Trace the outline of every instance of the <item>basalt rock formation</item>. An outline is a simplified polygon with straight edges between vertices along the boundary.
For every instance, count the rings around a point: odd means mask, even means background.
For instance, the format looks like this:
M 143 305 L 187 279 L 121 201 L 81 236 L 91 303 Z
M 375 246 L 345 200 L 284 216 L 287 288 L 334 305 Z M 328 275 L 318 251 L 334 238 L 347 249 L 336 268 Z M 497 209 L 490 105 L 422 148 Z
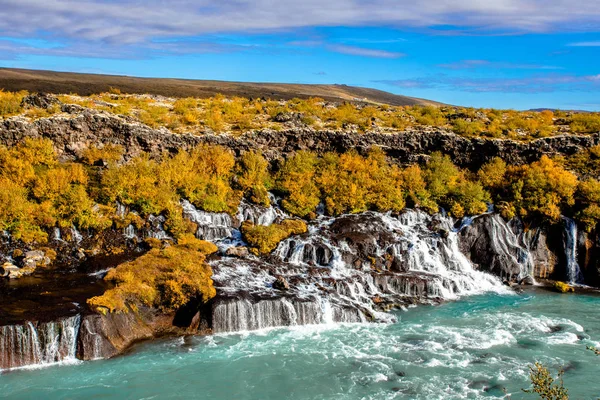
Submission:
M 258 130 L 236 135 L 228 134 L 216 135 L 206 131 L 195 134 L 174 134 L 165 128 L 153 129 L 132 119 L 73 105 L 62 104 L 63 114 L 31 121 L 21 117 L 13 117 L 0 122 L 0 143 L 11 147 L 26 137 L 44 137 L 52 140 L 59 154 L 65 158 L 73 158 L 90 145 L 104 143 L 121 144 L 126 150 L 126 158 L 145 152 L 156 155 L 190 148 L 202 143 L 218 144 L 229 148 L 238 154 L 249 149 L 259 149 L 269 161 L 285 157 L 299 150 L 310 150 L 320 154 L 332 151 L 342 152 L 352 149 L 365 151 L 374 146 L 379 146 L 397 163 L 412 163 L 421 161 L 434 151 L 441 151 L 450 155 L 457 165 L 475 169 L 496 156 L 503 158 L 508 164 L 521 164 L 538 160 L 543 155 L 571 155 L 579 150 L 600 144 L 600 134 L 586 135 L 559 135 L 526 142 L 504 139 L 466 138 L 442 129 L 411 129 L 404 131 L 385 130 L 362 133 L 351 131 L 316 130 L 302 125 L 290 125 L 281 131 L 267 130 Z

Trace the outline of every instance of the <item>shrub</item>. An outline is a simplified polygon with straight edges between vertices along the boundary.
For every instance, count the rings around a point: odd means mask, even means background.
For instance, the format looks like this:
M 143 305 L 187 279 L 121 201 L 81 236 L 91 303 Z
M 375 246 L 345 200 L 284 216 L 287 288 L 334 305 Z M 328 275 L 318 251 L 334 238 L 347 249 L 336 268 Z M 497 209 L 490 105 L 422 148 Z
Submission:
M 314 154 L 304 151 L 300 151 L 285 161 L 281 169 L 277 175 L 276 188 L 285 195 L 282 205 L 285 210 L 299 217 L 304 217 L 314 212 L 320 201 L 319 196 L 319 192 L 315 182 L 315 177 L 317 158 Z
M 536 216 L 552 221 L 557 221 L 561 214 L 561 207 L 574 205 L 574 194 L 577 187 L 577 177 L 573 174 L 554 162 L 545 155 L 540 160 L 529 165 L 508 168 L 508 181 L 510 186 L 512 200 L 522 217 L 529 215 Z
M 505 161 L 498 157 L 495 157 L 487 163 L 482 166 L 477 173 L 478 178 L 484 188 L 491 190 L 495 190 L 503 187 L 507 166 Z
M 487 203 L 491 200 L 488 192 L 484 190 L 483 186 L 478 182 L 472 181 L 462 178 L 452 190 L 451 197 L 453 204 L 451 212 L 455 217 L 459 218 L 466 214 L 469 215 L 474 215 L 484 213 L 487 209 Z
M 259 225 L 255 225 L 250 221 L 244 221 L 242 225 L 241 230 L 244 240 L 250 245 L 252 253 L 259 254 L 267 254 L 271 252 L 277 247 L 278 243 L 294 234 L 301 234 L 307 232 L 307 226 L 305 222 L 301 220 L 295 220 L 290 219 L 267 226 Z
M 544 400 L 569 400 L 568 391 L 564 386 L 563 378 L 564 372 L 562 369 L 559 371 L 557 379 L 553 378 L 548 369 L 541 364 L 536 362 L 534 366 L 530 367 L 530 378 L 533 388 L 522 390 L 526 393 L 534 393 Z
M 353 151 L 340 155 L 332 153 L 326 154 L 320 164 L 316 180 L 323 196 L 327 213 L 331 215 L 338 215 L 344 213 L 356 213 L 371 209 L 381 211 L 393 210 L 398 211 L 404 208 L 405 204 L 402 189 L 402 172 L 398 167 L 389 165 L 383 152 L 377 148 L 373 148 L 366 158 Z
M 439 202 L 445 198 L 456 185 L 461 177 L 461 172 L 458 167 L 455 166 L 448 155 L 444 155 L 439 152 L 433 152 L 424 170 L 424 176 L 427 183 L 428 190 L 431 195 L 432 200 Z
M 268 194 L 268 190 L 272 187 L 271 177 L 268 170 L 268 163 L 260 153 L 255 151 L 250 151 L 243 154 L 238 161 L 237 166 L 237 182 L 241 188 L 245 196 L 255 203 L 267 207 L 271 206 Z
M 82 151 L 81 156 L 82 161 L 89 165 L 93 165 L 99 161 L 103 161 L 108 163 L 112 163 L 116 162 L 121 159 L 124 151 L 123 147 L 119 145 L 111 144 L 107 144 L 101 147 L 97 146 L 90 146 Z
M 164 312 L 171 312 L 184 305 L 194 298 L 201 298 L 205 303 L 217 294 L 211 278 L 212 271 L 209 265 L 205 263 L 205 254 L 202 250 L 214 251 L 213 245 L 197 240 L 186 239 L 185 243 L 164 248 L 152 248 L 149 252 L 133 261 L 122 264 L 112 270 L 106 275 L 105 280 L 114 283 L 115 287 L 106 291 L 103 295 L 91 298 L 86 302 L 95 310 L 102 313 L 111 312 L 127 312 L 131 309 L 135 311 L 141 305 L 157 308 Z
M 23 110 L 22 106 L 21 106 L 23 98 L 29 94 L 25 91 L 17 92 L 6 92 L 0 89 L 0 117 L 2 118 L 14 115 L 20 114 Z
M 584 224 L 586 231 L 590 231 L 595 228 L 600 219 L 600 182 L 595 179 L 591 178 L 584 181 L 580 181 L 578 185 L 577 195 L 576 196 L 579 210 L 576 216 Z
M 422 169 L 417 165 L 411 165 L 402 171 L 402 179 L 408 205 L 412 207 L 421 207 L 431 213 L 437 212 L 439 208 L 437 204 L 432 200 L 425 181 Z

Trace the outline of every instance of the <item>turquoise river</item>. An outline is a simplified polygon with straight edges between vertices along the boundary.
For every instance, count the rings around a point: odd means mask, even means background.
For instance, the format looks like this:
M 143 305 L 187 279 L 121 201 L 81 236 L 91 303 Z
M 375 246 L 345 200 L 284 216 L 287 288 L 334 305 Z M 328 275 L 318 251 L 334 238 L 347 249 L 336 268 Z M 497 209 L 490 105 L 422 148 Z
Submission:
M 104 398 L 145 399 L 179 398 L 256 400 L 275 399 L 457 399 L 504 398 L 506 391 L 514 399 L 536 399 L 533 395 L 523 393 L 520 389 L 528 387 L 528 366 L 538 360 L 555 372 L 561 366 L 566 370 L 564 380 L 572 399 L 596 399 L 600 394 L 600 359 L 585 347 L 600 344 L 600 296 L 584 294 L 556 294 L 539 289 L 531 289 L 520 295 L 483 295 L 470 297 L 436 306 L 421 306 L 397 312 L 399 319 L 395 324 L 357 324 L 296 327 L 230 335 L 163 339 L 140 344 L 125 355 L 106 360 L 13 371 L 0 375 L 0 397 L 20 399 L 100 399 Z

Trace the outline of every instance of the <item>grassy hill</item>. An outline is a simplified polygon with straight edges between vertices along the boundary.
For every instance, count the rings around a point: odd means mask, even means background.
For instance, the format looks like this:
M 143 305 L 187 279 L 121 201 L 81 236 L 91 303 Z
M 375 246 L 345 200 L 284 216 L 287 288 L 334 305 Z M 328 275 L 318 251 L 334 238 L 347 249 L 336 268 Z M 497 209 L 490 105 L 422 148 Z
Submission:
M 319 97 L 331 101 L 354 101 L 401 106 L 424 105 L 441 105 L 441 103 L 428 100 L 398 95 L 374 89 L 342 85 L 233 82 L 221 81 L 160 78 L 141 78 L 125 76 L 90 74 L 18 69 L 0 68 L 0 88 L 9 91 L 26 90 L 30 92 L 65 93 L 72 93 L 84 96 L 105 92 L 112 88 L 118 88 L 121 92 L 136 94 L 152 94 L 173 97 L 188 97 L 207 98 L 219 93 L 226 96 L 261 97 L 282 100 L 297 98 Z

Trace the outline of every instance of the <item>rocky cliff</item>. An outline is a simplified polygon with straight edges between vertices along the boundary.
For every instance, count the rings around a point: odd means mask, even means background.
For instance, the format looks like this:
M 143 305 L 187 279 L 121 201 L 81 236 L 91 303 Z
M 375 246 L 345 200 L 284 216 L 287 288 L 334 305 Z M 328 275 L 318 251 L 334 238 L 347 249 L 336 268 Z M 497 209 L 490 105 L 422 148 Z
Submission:
M 281 131 L 259 130 L 237 135 L 226 134 L 218 135 L 205 132 L 195 134 L 174 134 L 165 128 L 154 129 L 128 118 L 71 105 L 62 105 L 63 114 L 31 121 L 21 117 L 13 117 L 0 122 L 0 143 L 11 146 L 28 137 L 45 137 L 53 141 L 59 154 L 66 158 L 74 157 L 91 144 L 110 143 L 123 145 L 128 158 L 144 152 L 158 155 L 164 152 L 176 152 L 180 149 L 188 149 L 200 143 L 218 144 L 230 148 L 238 154 L 248 149 L 259 149 L 268 160 L 275 160 L 299 150 L 310 150 L 320 154 L 331 151 L 343 152 L 352 149 L 364 151 L 373 146 L 379 146 L 397 163 L 410 163 L 422 161 L 432 152 L 441 151 L 451 156 L 456 165 L 475 169 L 493 157 L 500 156 L 509 164 L 529 163 L 538 159 L 543 155 L 571 155 L 579 150 L 600 144 L 600 134 L 586 135 L 561 135 L 524 142 L 505 139 L 466 138 L 441 129 L 394 131 L 377 131 L 362 133 L 351 131 L 318 131 L 304 126 L 291 124 Z

